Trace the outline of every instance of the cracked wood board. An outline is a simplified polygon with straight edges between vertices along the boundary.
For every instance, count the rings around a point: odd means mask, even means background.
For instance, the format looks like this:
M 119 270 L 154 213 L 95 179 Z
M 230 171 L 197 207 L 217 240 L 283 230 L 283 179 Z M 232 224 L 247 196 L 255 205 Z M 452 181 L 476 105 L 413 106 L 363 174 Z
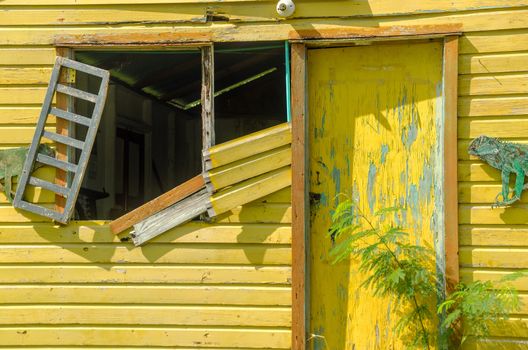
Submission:
M 206 212 L 209 199 L 209 195 L 206 189 L 201 190 L 186 198 L 168 207 L 157 213 L 134 225 L 134 229 L 130 234 L 136 247 L 178 225 L 182 224 Z

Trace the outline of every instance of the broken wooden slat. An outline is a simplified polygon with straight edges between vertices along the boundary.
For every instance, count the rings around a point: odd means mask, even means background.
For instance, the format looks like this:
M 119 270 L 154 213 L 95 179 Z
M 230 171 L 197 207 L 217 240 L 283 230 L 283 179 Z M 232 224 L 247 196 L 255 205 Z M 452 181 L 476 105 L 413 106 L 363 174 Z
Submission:
M 291 164 L 291 147 L 288 145 L 262 153 L 257 154 L 251 157 L 234 162 L 221 167 L 212 169 L 204 174 L 206 185 L 210 193 L 215 192 L 227 186 L 232 185 L 251 178 Z
M 279 125 L 238 138 L 210 148 L 211 149 L 204 150 L 203 155 L 205 163 L 205 170 L 209 170 L 221 166 L 271 150 L 291 143 L 291 126 L 287 122 Z
M 141 222 L 134 225 L 134 229 L 130 235 L 136 247 L 151 239 L 167 231 L 172 228 L 188 221 L 206 212 L 209 201 L 209 195 L 206 189 L 203 189 L 198 192 L 155 214 Z
M 287 166 L 250 179 L 237 184 L 222 191 L 216 193 L 211 196 L 209 205 L 207 211 L 209 216 L 213 217 L 226 212 L 236 207 L 253 201 L 275 192 L 291 185 L 291 167 Z
M 202 175 L 199 175 L 193 178 L 152 200 L 146 203 L 132 211 L 116 219 L 110 223 L 111 230 L 115 235 L 147 218 L 172 205 L 205 187 L 205 184 Z

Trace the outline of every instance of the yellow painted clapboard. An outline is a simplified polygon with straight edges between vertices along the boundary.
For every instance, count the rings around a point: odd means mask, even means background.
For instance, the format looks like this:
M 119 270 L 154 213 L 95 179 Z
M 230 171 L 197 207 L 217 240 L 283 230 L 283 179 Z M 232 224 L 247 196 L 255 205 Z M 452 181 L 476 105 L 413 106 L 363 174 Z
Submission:
M 212 147 L 204 151 L 203 155 L 207 170 L 221 166 L 274 149 L 291 143 L 291 127 L 287 122 L 279 125 L 269 128 L 226 142 Z

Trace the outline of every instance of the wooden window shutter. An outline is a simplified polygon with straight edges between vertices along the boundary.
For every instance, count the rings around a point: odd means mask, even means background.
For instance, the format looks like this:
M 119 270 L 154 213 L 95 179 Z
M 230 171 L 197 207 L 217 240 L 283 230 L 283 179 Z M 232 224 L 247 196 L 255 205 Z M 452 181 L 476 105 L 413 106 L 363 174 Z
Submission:
M 57 57 L 36 128 L 36 130 L 25 161 L 13 204 L 17 208 L 23 209 L 49 218 L 62 223 L 67 223 L 72 213 L 81 186 L 104 107 L 109 83 L 109 72 L 105 70 L 88 65 L 63 57 Z M 67 68 L 100 78 L 100 84 L 97 95 L 58 83 L 59 79 L 61 68 Z M 49 190 L 64 197 L 66 201 L 63 213 L 24 200 L 24 193 L 28 184 Z M 82 150 L 77 164 L 60 160 L 38 152 L 40 141 L 42 137 L 67 146 Z M 57 92 L 94 103 L 94 107 L 91 116 L 83 116 L 67 111 L 52 107 L 53 96 Z M 32 169 L 35 162 L 50 166 L 72 173 L 73 178 L 69 187 L 65 187 L 31 176 Z M 45 125 L 50 114 L 72 123 L 84 125 L 87 129 L 86 138 L 82 140 L 45 130 Z

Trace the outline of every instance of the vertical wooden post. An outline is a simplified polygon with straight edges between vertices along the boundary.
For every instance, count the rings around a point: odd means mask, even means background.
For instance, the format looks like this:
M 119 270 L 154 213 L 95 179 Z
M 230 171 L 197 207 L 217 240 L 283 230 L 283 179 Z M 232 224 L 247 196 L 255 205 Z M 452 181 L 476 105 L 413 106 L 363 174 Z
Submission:
M 292 221 L 292 350 L 304 350 L 306 345 L 306 320 L 307 312 L 306 283 L 306 257 L 307 241 L 306 237 L 308 228 L 306 221 L 308 210 L 306 175 L 307 158 L 306 127 L 306 49 L 304 44 L 295 43 L 291 47 L 291 93 L 292 127 L 292 207 L 293 214 Z
M 56 103 L 57 108 L 67 111 L 73 111 L 73 101 L 71 97 L 57 92 Z M 71 126 L 70 122 L 60 118 L 56 118 L 56 133 L 58 134 L 67 136 L 71 134 L 72 130 L 70 130 Z M 56 149 L 56 158 L 65 161 L 71 161 L 72 154 L 70 154 L 71 150 L 68 149 L 69 147 L 63 144 L 57 144 Z M 75 82 L 75 76 L 72 70 L 63 68 L 59 78 L 59 82 L 65 85 L 70 85 Z M 61 186 L 67 186 L 68 180 L 68 173 L 65 171 L 60 169 L 56 169 L 55 178 L 55 183 Z M 66 198 L 56 194 L 55 201 L 55 210 L 62 213 L 64 210 L 66 203 Z M 56 55 L 73 59 L 73 50 L 69 48 L 56 48 Z
M 214 108 L 214 50 L 213 45 L 202 47 L 202 88 L 201 92 L 202 118 L 202 149 L 204 150 L 209 148 L 215 144 Z
M 444 99 L 445 107 L 444 154 L 444 164 L 445 222 L 446 285 L 448 293 L 453 287 L 459 281 L 458 234 L 458 188 L 457 165 L 457 106 L 458 62 L 458 36 L 447 36 L 444 41 Z

